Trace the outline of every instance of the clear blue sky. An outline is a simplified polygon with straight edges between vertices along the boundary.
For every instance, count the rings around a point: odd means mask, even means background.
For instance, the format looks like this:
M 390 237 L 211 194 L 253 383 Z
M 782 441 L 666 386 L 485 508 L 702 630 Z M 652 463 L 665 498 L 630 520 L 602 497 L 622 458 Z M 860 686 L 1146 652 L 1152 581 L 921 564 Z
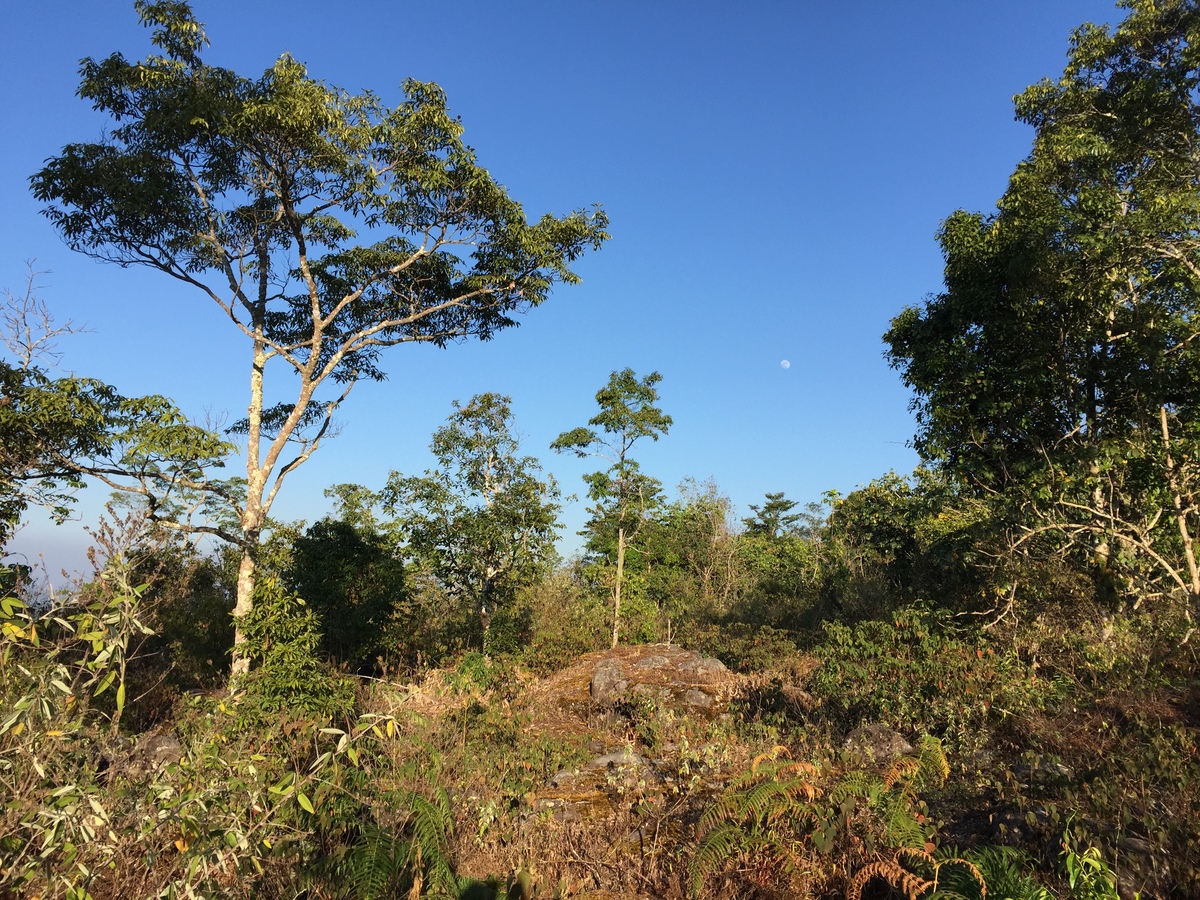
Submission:
M 342 432 L 289 480 L 274 510 L 275 517 L 314 520 L 328 509 L 322 489 L 342 480 L 379 488 L 392 468 L 415 475 L 431 464 L 426 444 L 458 400 L 486 390 L 511 394 L 527 452 L 539 455 L 567 492 L 582 492 L 583 462 L 549 453 L 550 440 L 594 414 L 594 394 L 615 368 L 662 372 L 662 406 L 676 421 L 668 437 L 639 451 L 644 468 L 671 487 L 687 476 L 715 479 L 743 514 L 771 490 L 804 502 L 915 466 L 908 394 L 883 359 L 881 337 L 893 315 L 942 286 L 936 227 L 955 208 L 992 209 L 1032 135 L 1012 118 L 1011 96 L 1039 78 L 1061 74 L 1071 30 L 1085 21 L 1116 21 L 1121 11 L 1094 0 L 759 2 L 467 2 L 195 0 L 211 41 L 206 61 L 256 75 L 285 50 L 309 66 L 310 75 L 352 91 L 371 89 L 393 104 L 405 76 L 441 83 L 481 160 L 533 217 L 601 202 L 611 216 L 613 240 L 578 265 L 584 284 L 558 290 L 549 302 L 488 344 L 396 348 L 387 358 L 388 382 L 358 386 L 340 417 Z M 48 270 L 44 294 L 57 313 L 93 330 L 63 341 L 64 368 L 113 383 L 126 394 L 162 393 L 196 417 L 244 414 L 248 373 L 245 346 L 212 305 L 154 273 L 105 265 L 66 250 L 28 193 L 28 177 L 66 142 L 97 139 L 105 122 L 75 96 L 79 59 L 118 51 L 140 59 L 150 46 L 130 4 L 116 0 L 8 1 L 0 30 L 0 114 L 7 127 L 0 149 L 0 287 L 23 288 L 25 258 Z M 18 538 L 16 548 L 60 566 L 82 567 L 83 531 L 107 494 L 94 487 L 78 521 L 56 530 L 35 520 Z M 586 515 L 579 501 L 567 508 L 566 550 Z

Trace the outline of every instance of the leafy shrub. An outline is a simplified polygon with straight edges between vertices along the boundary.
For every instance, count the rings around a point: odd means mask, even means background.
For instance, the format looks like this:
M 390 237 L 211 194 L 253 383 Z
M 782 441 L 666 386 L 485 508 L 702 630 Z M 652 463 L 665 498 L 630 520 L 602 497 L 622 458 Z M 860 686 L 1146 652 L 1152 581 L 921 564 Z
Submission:
M 823 709 L 837 724 L 848 730 L 865 723 L 878 723 L 902 731 L 934 734 L 953 752 L 975 752 L 986 740 L 990 724 L 998 717 L 1029 709 L 1039 692 L 1031 670 L 1010 651 L 998 650 L 972 633 L 954 634 L 943 620 L 923 606 L 912 606 L 896 611 L 890 621 L 872 620 L 851 627 L 835 622 L 825 623 L 826 641 L 813 651 L 822 662 L 807 684 L 811 693 L 823 701 Z
M 721 660 L 730 670 L 747 673 L 764 671 L 795 654 L 797 647 L 789 633 L 769 626 L 734 623 L 727 625 L 710 625 L 706 627 L 685 630 L 681 635 L 682 641 L 692 648 Z
M 319 618 L 300 598 L 286 591 L 276 577 L 267 575 L 256 581 L 253 609 L 244 621 L 245 651 L 253 669 L 243 683 L 245 694 L 240 707 L 244 725 L 252 726 L 264 716 L 285 712 L 326 722 L 349 716 L 354 704 L 354 683 L 330 670 L 319 657 L 321 638 Z
M 324 654 L 352 668 L 367 666 L 388 650 L 389 625 L 393 616 L 406 602 L 404 566 L 385 537 L 373 529 L 338 520 L 324 519 L 308 528 L 304 535 L 294 538 L 287 579 L 298 595 L 304 597 L 323 622 L 321 648 Z

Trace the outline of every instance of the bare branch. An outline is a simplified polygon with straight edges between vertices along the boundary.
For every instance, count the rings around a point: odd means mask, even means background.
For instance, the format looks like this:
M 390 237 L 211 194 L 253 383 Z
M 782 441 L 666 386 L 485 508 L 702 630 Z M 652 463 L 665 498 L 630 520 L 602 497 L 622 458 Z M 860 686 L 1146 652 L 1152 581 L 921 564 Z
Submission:
M 0 316 L 0 340 L 17 361 L 21 369 L 27 370 L 36 362 L 41 362 L 49 367 L 56 367 L 63 354 L 56 349 L 56 340 L 62 336 L 89 331 L 69 320 L 62 324 L 56 324 L 48 306 L 40 296 L 40 291 L 46 286 L 37 282 L 40 276 L 47 275 L 48 271 L 35 269 L 34 260 L 26 260 L 27 274 L 24 292 L 19 297 L 6 288 L 4 292 L 5 300 L 3 312 Z

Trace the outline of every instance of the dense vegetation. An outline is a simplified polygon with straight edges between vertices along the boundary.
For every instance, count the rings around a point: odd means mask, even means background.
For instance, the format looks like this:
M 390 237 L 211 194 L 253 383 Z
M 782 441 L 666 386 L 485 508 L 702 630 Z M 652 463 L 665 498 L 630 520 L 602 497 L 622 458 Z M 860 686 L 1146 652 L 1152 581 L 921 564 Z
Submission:
M 633 458 L 640 438 L 667 439 L 672 417 L 658 406 L 658 376 L 614 371 L 587 426 L 564 430 L 554 449 L 602 457 L 610 467 L 586 477 L 592 507 L 578 558 L 558 559 L 560 489 L 518 439 L 509 398 L 488 393 L 457 403 L 431 440 L 436 468 L 373 485 L 331 485 L 332 514 L 314 523 L 271 521 L 269 487 L 315 450 L 342 395 L 316 401 L 316 388 L 373 374 L 381 345 L 488 335 L 572 275 L 565 264 L 605 237 L 599 212 L 530 224 L 459 142 L 435 85 L 409 85 L 409 103 L 394 112 L 323 87 L 287 58 L 259 82 L 201 64 L 202 32 L 185 3 L 137 3 L 163 54 L 137 67 L 118 57 L 84 66 L 84 94 L 125 124 L 114 145 L 73 145 L 33 180 L 53 219 L 78 249 L 190 278 L 210 269 L 232 273 L 232 316 L 258 356 L 284 358 L 299 376 L 300 397 L 243 425 L 266 450 L 243 480 L 212 477 L 232 448 L 223 437 L 192 425 L 163 397 L 127 398 L 98 381 L 54 377 L 46 359 L 55 330 L 33 290 L 10 301 L 7 357 L 0 364 L 0 509 L 5 540 L 30 503 L 64 511 L 89 476 L 122 493 L 93 532 L 93 572 L 68 591 L 48 595 L 31 569 L 9 562 L 0 579 L 0 894 L 35 897 L 887 897 L 1200 897 L 1200 691 L 1196 655 L 1200 346 L 1200 6 L 1135 0 L 1117 29 L 1081 28 L 1062 79 L 1033 86 L 1016 103 L 1037 136 L 994 214 L 953 213 L 944 224 L 945 290 L 900 314 L 885 337 L 890 359 L 914 393 L 922 467 L 807 506 L 772 492 L 740 519 L 717 484 L 688 481 L 671 494 Z M 716 656 L 732 671 L 721 707 L 705 710 L 633 690 L 604 705 L 575 690 L 601 658 L 635 658 L 668 644 Z M 287 141 L 306 159 L 285 179 L 305 201 L 320 196 L 387 235 L 365 248 L 333 217 L 293 207 L 269 163 Z M 269 269 L 259 251 L 290 268 L 311 293 L 261 301 L 238 281 Z M 908 740 L 893 756 L 865 754 L 845 737 L 866 725 Z M 485 234 L 472 268 L 420 234 Z M 231 206 L 215 212 L 193 196 L 199 184 Z M 586 769 L 594 780 L 573 794 L 562 786 Z M 277 461 L 289 437 L 303 449 L 294 462 Z

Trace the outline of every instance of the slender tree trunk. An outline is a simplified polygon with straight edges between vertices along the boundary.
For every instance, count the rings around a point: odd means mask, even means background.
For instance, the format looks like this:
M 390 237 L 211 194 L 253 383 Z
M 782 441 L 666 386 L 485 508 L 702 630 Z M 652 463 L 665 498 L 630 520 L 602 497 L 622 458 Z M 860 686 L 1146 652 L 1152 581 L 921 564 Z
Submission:
M 255 552 L 248 546 L 244 546 L 239 566 L 236 588 L 236 600 L 233 612 L 235 631 L 230 676 L 231 684 L 246 674 L 249 668 L 249 659 L 244 652 L 245 635 L 242 622 L 252 609 L 256 572 Z M 248 544 L 252 543 L 256 549 L 260 532 L 243 531 Z
M 624 526 L 618 526 L 618 535 L 617 569 L 614 590 L 614 608 L 612 639 L 611 648 L 617 648 L 619 640 L 619 634 L 621 599 L 626 542 L 626 536 Z
M 1193 605 L 1197 607 L 1197 612 L 1200 613 L 1200 574 L 1188 525 L 1177 474 L 1171 452 L 1167 410 L 1163 405 L 1160 409 L 1160 418 L 1164 447 L 1166 454 L 1166 472 L 1175 510 L 1175 515 L 1182 543 L 1189 574 Z
M 490 648 L 490 624 L 494 611 L 494 584 L 498 571 L 494 567 L 488 566 L 485 570 L 485 574 L 481 590 L 481 601 L 479 610 L 481 627 L 481 645 L 486 658 Z
M 242 623 L 253 607 L 253 593 L 255 584 L 257 553 L 265 513 L 263 507 L 266 484 L 261 465 L 261 451 L 263 396 L 263 379 L 266 359 L 264 342 L 260 339 L 255 342 L 255 352 L 251 375 L 247 446 L 247 497 L 241 520 L 243 538 L 242 555 L 238 574 L 236 600 L 233 614 L 235 630 L 230 676 L 231 686 L 249 671 L 249 660 L 244 651 L 245 636 Z

